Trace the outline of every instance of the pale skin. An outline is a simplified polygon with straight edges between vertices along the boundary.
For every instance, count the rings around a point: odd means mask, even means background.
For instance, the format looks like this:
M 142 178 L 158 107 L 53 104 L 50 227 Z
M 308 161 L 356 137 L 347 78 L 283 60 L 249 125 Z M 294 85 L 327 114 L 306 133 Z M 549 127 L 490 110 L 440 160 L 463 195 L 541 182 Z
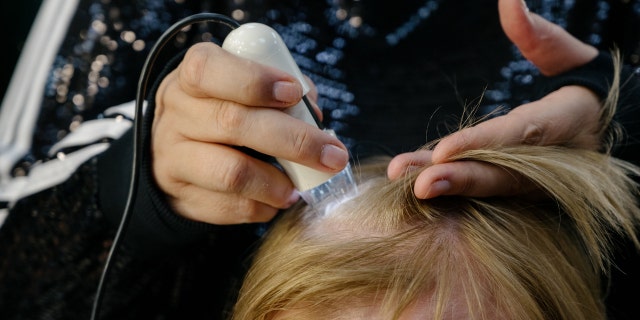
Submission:
M 152 130 L 153 175 L 177 213 L 189 219 L 215 224 L 231 224 L 269 221 L 281 210 L 294 204 L 299 198 L 290 180 L 274 166 L 256 159 L 238 150 L 234 146 L 247 147 L 269 155 L 290 160 L 327 172 L 339 172 L 348 162 L 348 154 L 344 145 L 337 139 L 312 126 L 287 116 L 281 109 L 295 105 L 302 97 L 302 88 L 295 78 L 283 72 L 235 56 L 210 43 L 192 46 L 177 69 L 164 79 L 156 96 L 157 105 Z M 445 138 L 433 150 L 397 155 L 389 165 L 388 176 L 394 180 L 412 167 L 422 170 L 414 189 L 417 197 L 424 198 L 455 194 L 471 196 L 507 195 L 530 192 L 533 186 L 501 170 L 480 163 L 466 162 L 446 162 L 449 156 L 459 151 L 494 144 L 509 145 L 570 143 L 575 146 L 593 149 L 598 148 L 599 112 L 601 106 L 597 96 L 584 87 L 566 86 L 535 102 L 520 106 L 506 115 L 489 120 Z M 499 0 L 501 24 L 507 35 L 532 62 L 546 75 L 554 75 L 586 63 L 597 55 L 597 49 L 577 40 L 560 28 L 527 11 L 520 0 Z M 316 92 L 310 92 L 312 100 Z

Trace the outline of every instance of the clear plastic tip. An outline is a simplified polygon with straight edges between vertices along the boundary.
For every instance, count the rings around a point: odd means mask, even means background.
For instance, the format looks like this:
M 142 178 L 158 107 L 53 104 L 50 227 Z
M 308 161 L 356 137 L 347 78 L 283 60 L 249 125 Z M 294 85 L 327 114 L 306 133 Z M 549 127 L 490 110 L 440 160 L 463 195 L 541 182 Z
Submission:
M 354 180 L 350 164 L 348 164 L 342 171 L 317 187 L 300 192 L 302 199 L 317 212 L 322 215 L 329 214 L 333 208 L 357 195 L 357 186 Z

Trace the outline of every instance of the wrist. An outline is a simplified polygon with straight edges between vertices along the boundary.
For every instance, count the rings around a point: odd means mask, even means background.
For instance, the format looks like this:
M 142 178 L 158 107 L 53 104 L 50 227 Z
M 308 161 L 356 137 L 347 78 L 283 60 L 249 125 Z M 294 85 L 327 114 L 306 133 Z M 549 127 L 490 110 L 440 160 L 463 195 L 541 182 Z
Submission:
M 584 65 L 555 76 L 549 77 L 546 87 L 548 92 L 555 91 L 563 87 L 575 85 L 584 87 L 590 90 L 597 96 L 600 101 L 605 100 L 607 96 L 614 77 L 614 65 L 612 56 L 608 52 L 600 51 L 596 57 Z

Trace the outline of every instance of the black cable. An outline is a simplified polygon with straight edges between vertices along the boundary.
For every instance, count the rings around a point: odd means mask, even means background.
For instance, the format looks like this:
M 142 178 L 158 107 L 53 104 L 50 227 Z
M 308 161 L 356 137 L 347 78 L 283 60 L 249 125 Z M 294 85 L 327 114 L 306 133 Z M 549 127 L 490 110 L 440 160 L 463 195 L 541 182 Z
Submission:
M 213 13 L 199 13 L 187 17 L 177 22 L 170 27 L 162 34 L 149 53 L 141 71 L 136 94 L 136 104 L 133 133 L 133 151 L 132 168 L 129 191 L 125 209 L 108 255 L 105 262 L 94 299 L 91 316 L 90 320 L 96 320 L 100 312 L 101 304 L 105 289 L 105 285 L 113 259 L 117 252 L 117 250 L 122 239 L 131 216 L 136 195 L 141 157 L 143 149 L 141 139 L 143 112 L 143 102 L 146 95 L 148 81 L 155 61 L 164 47 L 168 42 L 174 36 L 184 28 L 196 23 L 209 22 L 213 22 L 222 24 L 234 29 L 240 26 L 238 22 L 225 15 Z

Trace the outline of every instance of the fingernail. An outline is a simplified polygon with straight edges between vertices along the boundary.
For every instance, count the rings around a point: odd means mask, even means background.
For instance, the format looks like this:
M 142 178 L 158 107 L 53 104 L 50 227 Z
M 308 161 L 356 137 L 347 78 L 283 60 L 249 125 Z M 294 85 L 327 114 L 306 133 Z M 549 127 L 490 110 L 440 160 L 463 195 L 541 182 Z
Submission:
M 439 180 L 435 182 L 434 182 L 429 189 L 429 190 L 426 195 L 425 198 L 431 198 L 439 196 L 444 194 L 447 192 L 451 189 L 451 185 L 450 181 L 446 180 Z
M 279 81 L 274 83 L 273 88 L 273 97 L 277 100 L 283 102 L 291 103 L 292 102 L 296 102 L 300 100 L 302 95 L 300 87 L 294 83 L 285 81 Z
M 349 160 L 348 153 L 344 150 L 336 146 L 329 144 L 323 146 L 320 160 L 323 165 L 332 169 L 336 170 L 340 170 L 346 166 Z

